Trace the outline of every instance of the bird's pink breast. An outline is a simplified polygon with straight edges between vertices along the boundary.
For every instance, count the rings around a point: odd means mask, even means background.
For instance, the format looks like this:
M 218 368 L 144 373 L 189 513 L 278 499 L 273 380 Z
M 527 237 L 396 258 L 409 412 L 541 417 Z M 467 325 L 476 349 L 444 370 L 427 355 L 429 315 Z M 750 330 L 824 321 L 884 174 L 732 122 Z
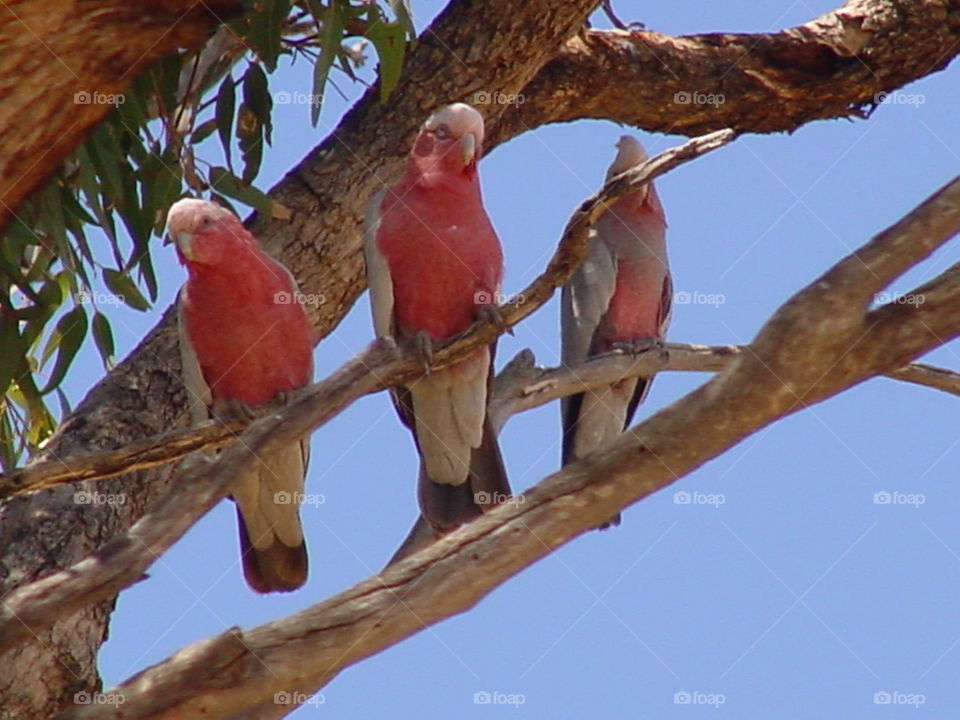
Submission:
M 617 258 L 615 289 L 597 336 L 597 351 L 607 351 L 614 343 L 634 339 L 659 337 L 660 331 L 661 307 L 664 282 L 668 272 L 665 243 L 665 223 L 662 209 L 653 190 L 646 203 L 631 203 L 629 196 L 615 205 L 598 223 L 598 231 Z
M 388 265 L 393 285 L 395 319 L 402 332 L 408 335 L 423 331 L 436 340 L 445 339 L 465 330 L 474 322 L 479 304 L 493 303 L 502 278 L 503 262 L 499 241 L 479 201 L 479 196 L 456 197 L 441 191 L 422 191 L 415 189 L 388 193 L 384 199 L 377 244 Z
M 243 268 L 243 272 L 225 273 L 216 268 L 193 273 L 188 281 L 184 316 L 187 332 L 204 376 L 214 398 L 231 399 L 254 405 L 269 401 L 279 393 L 305 386 L 312 381 L 312 351 L 314 330 L 301 305 L 294 301 L 295 288 L 287 273 L 264 254 L 261 259 Z

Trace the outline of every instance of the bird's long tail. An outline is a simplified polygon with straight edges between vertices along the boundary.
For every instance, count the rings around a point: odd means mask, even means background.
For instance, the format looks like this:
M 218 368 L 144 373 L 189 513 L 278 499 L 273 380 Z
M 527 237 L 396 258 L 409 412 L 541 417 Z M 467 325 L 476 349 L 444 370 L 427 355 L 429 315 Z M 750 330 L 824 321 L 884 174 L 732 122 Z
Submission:
M 509 499 L 511 490 L 496 436 L 487 418 L 485 422 L 481 444 L 472 451 L 469 480 L 459 485 L 440 484 L 428 479 L 421 461 L 418 485 L 419 502 L 422 512 L 404 541 L 387 564 L 395 563 L 421 549 L 442 535 L 474 519 L 493 507 Z

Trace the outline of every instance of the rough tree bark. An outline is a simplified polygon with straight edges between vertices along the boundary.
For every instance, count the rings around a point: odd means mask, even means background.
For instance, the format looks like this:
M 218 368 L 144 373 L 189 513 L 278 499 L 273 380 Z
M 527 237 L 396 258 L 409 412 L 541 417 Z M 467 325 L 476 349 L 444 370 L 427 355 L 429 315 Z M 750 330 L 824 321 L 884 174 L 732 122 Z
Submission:
M 599 84 L 594 73 L 611 65 L 596 58 L 622 41 L 618 34 L 577 36 L 580 26 L 596 0 L 460 2 L 448 6 L 409 56 L 402 80 L 385 107 L 369 92 L 343 120 L 338 128 L 275 188 L 271 195 L 294 212 L 290 221 L 256 217 L 254 231 L 294 270 L 305 292 L 322 293 L 328 300 L 313 316 L 323 335 L 330 333 L 364 288 L 359 228 L 367 197 L 396 176 L 404 153 L 421 119 L 440 103 L 470 99 L 478 91 L 523 92 L 527 101 L 521 109 L 496 105 L 481 106 L 490 126 L 490 147 L 544 123 L 570 119 L 570 98 L 551 94 L 552 82 L 562 81 L 570 96 Z M 731 63 L 721 57 L 724 45 L 741 49 L 751 72 L 776 79 L 781 111 L 798 124 L 813 117 L 847 116 L 849 106 L 868 100 L 869 80 L 859 66 L 865 60 L 886 90 L 940 68 L 959 51 L 956 3 L 912 0 L 855 0 L 839 12 L 856 14 L 871 31 L 854 59 L 836 50 L 837 21 L 828 16 L 792 32 L 790 52 L 747 51 L 752 42 L 746 35 L 723 43 L 707 38 L 689 42 L 692 65 L 705 74 L 692 89 L 720 88 Z M 170 470 L 159 468 L 122 479 L 122 488 L 133 501 L 123 506 L 77 506 L 68 487 L 9 501 L 0 510 L 0 581 L 6 590 L 75 562 L 135 522 L 149 503 L 164 494 Z M 99 448 L 116 447 L 178 425 L 183 399 L 169 313 L 127 360 L 95 388 L 62 427 L 45 452 L 46 460 Z M 75 691 L 96 689 L 95 652 L 104 638 L 111 602 L 86 608 L 0 661 L 0 665 L 19 668 L 16 681 L 0 676 L 0 717 L 42 716 L 69 703 Z M 8 132 L 33 95 L 0 82 L 8 99 L 0 113 L 0 133 L 6 145 L 17 138 L 20 174 L 49 149 L 51 137 Z M 123 13 L 96 15 L 111 3 L 77 4 L 72 24 L 104 39 L 111 53 L 128 43 L 133 31 L 116 20 Z M 87 38 L 82 47 L 75 43 L 76 67 L 94 67 L 103 92 L 129 81 L 130 63 L 97 63 L 106 46 Z M 616 83 L 631 81 L 650 87 L 675 82 L 665 67 L 629 53 L 604 81 Z M 753 89 L 723 122 L 744 130 L 768 130 L 771 94 Z M 69 106 L 78 87 L 59 81 L 44 87 L 44 108 Z M 15 46 L 0 62 L 43 62 L 41 49 Z M 662 127 L 635 107 L 627 121 L 650 130 Z M 48 45 L 61 47 L 58 35 L 71 29 L 45 23 Z M 808 58 L 820 54 L 847 60 L 819 67 Z M 688 42 L 660 38 L 681 56 Z M 905 63 L 906 44 L 916 56 L 937 62 Z M 694 116 L 684 132 L 695 132 L 697 107 L 677 108 Z M 720 45 L 712 64 L 696 51 Z M 132 20 L 154 28 L 140 7 Z M 818 101 L 834 111 L 810 114 Z M 0 179 L 14 177 L 9 166 L 0 166 Z M 43 177 L 56 165 L 49 152 Z M 593 112 L 602 117 L 603 102 L 596 100 Z M 186 44 L 195 36 L 185 35 L 175 42 Z M 615 117 L 607 96 L 606 116 Z M 67 141 L 55 148 L 62 157 Z M 802 111 L 788 113 L 795 102 Z M 15 209 L 13 196 L 3 201 Z
M 692 135 L 728 128 L 741 132 L 790 132 L 813 119 L 863 117 L 885 94 L 923 76 L 946 67 L 960 50 L 960 4 L 952 0 L 888 2 L 856 0 L 800 26 L 772 34 L 736 34 L 716 33 L 675 38 L 654 32 L 593 30 L 570 39 L 524 91 L 526 101 L 506 119 L 504 132 L 512 134 L 550 122 L 602 117 L 651 130 Z
M 144 4 L 115 0 L 98 0 L 82 3 L 64 3 L 57 0 L 33 0 L 0 4 L 0 123 L 3 151 L 0 155 L 0 233 L 24 199 L 42 186 L 84 138 L 90 129 L 113 109 L 104 96 L 122 93 L 151 62 L 179 48 L 200 47 L 211 30 L 243 8 L 242 0 L 166 0 Z

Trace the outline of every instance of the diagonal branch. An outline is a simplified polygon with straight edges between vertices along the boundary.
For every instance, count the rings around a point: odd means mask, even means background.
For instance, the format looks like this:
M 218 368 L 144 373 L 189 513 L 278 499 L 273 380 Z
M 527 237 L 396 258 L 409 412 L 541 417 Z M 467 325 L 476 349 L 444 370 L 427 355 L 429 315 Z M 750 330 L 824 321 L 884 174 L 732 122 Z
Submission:
M 123 698 L 122 710 L 103 706 L 78 707 L 65 716 L 72 719 L 119 717 L 132 718 L 224 717 L 263 704 L 277 692 L 316 690 L 345 668 L 449 616 L 466 610 L 511 576 L 640 499 L 672 483 L 760 429 L 806 405 L 817 403 L 877 374 L 895 370 L 899 365 L 960 334 L 960 306 L 942 305 L 925 316 L 927 323 L 937 317 L 944 333 L 939 338 L 907 331 L 892 348 L 887 331 L 873 332 L 875 314 L 892 324 L 914 325 L 917 316 L 884 307 L 861 315 L 862 326 L 828 324 L 834 295 L 851 290 L 830 285 L 825 279 L 838 276 L 843 284 L 851 280 L 833 269 L 787 301 L 762 328 L 755 341 L 709 382 L 631 429 L 606 450 L 589 456 L 544 479 L 532 489 L 406 559 L 330 599 L 288 617 L 245 631 L 236 629 L 194 645 L 131 678 L 111 692 Z M 811 383 L 807 359 L 791 351 L 801 340 L 811 344 L 818 374 Z M 912 230 L 921 236 L 926 229 L 915 219 Z

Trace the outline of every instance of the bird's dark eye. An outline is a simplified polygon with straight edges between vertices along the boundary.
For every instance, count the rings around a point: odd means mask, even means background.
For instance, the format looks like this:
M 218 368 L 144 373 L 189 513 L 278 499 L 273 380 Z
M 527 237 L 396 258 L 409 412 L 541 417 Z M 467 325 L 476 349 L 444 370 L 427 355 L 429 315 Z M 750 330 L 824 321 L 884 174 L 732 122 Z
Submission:
M 212 217 L 208 216 L 202 216 L 199 223 L 199 229 L 207 229 L 212 225 L 213 221 Z

